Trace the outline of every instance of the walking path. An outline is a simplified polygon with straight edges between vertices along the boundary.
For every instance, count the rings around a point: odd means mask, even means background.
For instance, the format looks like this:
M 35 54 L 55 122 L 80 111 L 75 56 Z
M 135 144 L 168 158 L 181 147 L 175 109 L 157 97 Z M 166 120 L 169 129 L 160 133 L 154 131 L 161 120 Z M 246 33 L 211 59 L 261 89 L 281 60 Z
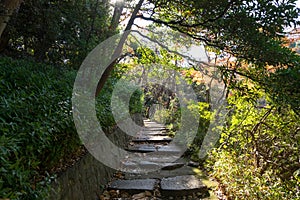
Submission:
M 130 143 L 127 150 L 133 152 L 140 153 L 141 156 L 126 159 L 123 164 L 123 170 L 130 171 L 136 173 L 117 173 L 112 181 L 108 184 L 105 192 L 100 197 L 101 200 L 108 200 L 112 199 L 125 200 L 135 199 L 133 200 L 162 199 L 189 199 L 193 200 L 206 198 L 210 196 L 208 187 L 202 182 L 211 183 L 208 179 L 197 166 L 196 164 L 183 158 L 178 159 L 175 161 L 176 156 L 181 150 L 179 146 L 170 142 L 172 142 L 172 138 L 168 136 L 165 126 L 148 120 L 144 120 L 145 127 Z

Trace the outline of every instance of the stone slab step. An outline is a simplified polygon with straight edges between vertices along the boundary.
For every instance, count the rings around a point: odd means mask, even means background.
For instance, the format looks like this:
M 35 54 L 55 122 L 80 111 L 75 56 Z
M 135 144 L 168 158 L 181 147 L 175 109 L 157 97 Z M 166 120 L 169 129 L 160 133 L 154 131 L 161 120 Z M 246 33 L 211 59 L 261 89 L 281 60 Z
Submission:
M 131 152 L 142 153 L 158 152 L 173 153 L 178 153 L 182 152 L 182 149 L 174 145 L 164 145 L 146 144 L 142 144 L 140 145 L 136 144 L 132 146 L 129 146 L 126 150 Z
M 125 160 L 127 161 L 136 162 L 145 161 L 159 163 L 169 163 L 178 162 L 182 162 L 186 163 L 186 161 L 179 160 L 180 155 L 178 155 L 178 153 L 162 152 L 156 152 L 152 153 L 138 153 L 132 154 Z
M 137 136 L 144 136 L 142 135 L 147 136 L 166 136 L 169 134 L 165 131 L 160 131 L 162 130 L 156 131 L 158 130 L 154 131 L 149 130 L 145 130 L 140 132 L 139 133 L 138 131 Z
M 204 194 L 201 196 L 209 196 L 209 194 L 207 186 L 203 184 L 201 180 L 195 176 L 193 175 L 183 175 L 185 176 L 180 176 L 165 178 L 162 179 L 160 184 L 161 186 L 161 192 L 163 196 L 181 196 L 190 195 L 194 193 L 200 193 Z
M 135 144 L 136 145 L 130 146 L 126 149 L 128 151 L 140 153 L 145 153 L 154 152 L 158 150 L 160 148 L 161 148 L 162 145 L 148 144 L 139 145 Z
M 141 160 L 139 161 L 128 161 L 123 163 L 123 167 L 128 168 L 126 169 L 133 168 L 138 168 L 136 167 L 143 169 L 157 169 L 168 170 L 172 170 L 183 167 L 185 164 L 186 163 L 178 162 L 171 163 L 153 162 L 145 160 Z
M 154 129 L 152 128 L 162 129 L 166 129 L 166 126 L 157 124 L 145 124 L 144 127 L 147 128 L 151 128 Z
M 116 180 L 112 182 L 108 185 L 108 190 L 122 190 L 132 194 L 135 193 L 147 191 L 152 191 L 154 190 L 156 185 L 158 182 L 158 180 L 156 179 L 138 179 L 136 180 Z
M 171 142 L 172 140 L 172 138 L 167 136 L 140 136 L 142 137 L 137 137 L 133 139 L 132 138 L 132 142 L 150 142 L 154 143 L 161 142 L 161 143 L 166 142 Z
M 182 167 L 186 164 L 184 163 L 178 162 L 176 163 L 165 163 L 167 164 L 163 165 L 162 170 L 174 170 Z
M 172 170 L 160 170 L 153 172 L 145 174 L 126 173 L 125 175 L 125 179 L 131 180 L 134 179 L 159 179 L 171 177 L 187 175 L 199 175 L 199 171 L 198 173 L 196 172 L 200 170 L 199 169 L 187 166 L 183 166 L 183 167 Z
M 140 174 L 156 171 L 160 169 L 161 167 L 158 163 L 146 162 L 148 161 L 138 163 L 130 161 L 126 161 L 128 162 L 124 162 L 122 166 L 122 170 Z
M 168 129 L 164 127 L 144 127 L 140 130 L 145 131 L 167 131 Z
M 151 121 L 144 121 L 144 125 L 147 126 L 165 126 L 165 125 L 157 122 Z
M 167 127 L 163 124 L 161 124 L 154 122 L 144 122 L 144 127 L 149 128 L 165 128 Z
M 146 120 L 144 122 L 145 125 L 151 125 L 149 126 L 154 125 L 164 126 L 165 125 L 157 122 Z

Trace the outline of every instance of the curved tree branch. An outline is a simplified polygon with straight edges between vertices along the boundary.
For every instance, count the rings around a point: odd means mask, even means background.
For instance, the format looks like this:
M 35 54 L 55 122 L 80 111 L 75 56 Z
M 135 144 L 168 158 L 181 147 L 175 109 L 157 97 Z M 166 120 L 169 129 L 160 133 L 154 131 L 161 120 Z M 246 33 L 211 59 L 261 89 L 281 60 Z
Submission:
M 202 26 L 202 27 L 206 27 L 207 25 L 207 23 L 214 22 L 218 20 L 224 16 L 228 11 L 232 5 L 233 5 L 234 1 L 229 1 L 228 3 L 222 12 L 216 16 L 216 17 L 212 19 L 208 19 L 203 22 L 194 23 L 192 24 L 188 24 L 184 23 L 184 19 L 178 20 L 179 21 L 174 20 L 168 21 L 164 21 L 159 19 L 155 19 L 151 16 L 152 17 L 146 17 L 142 15 L 139 15 L 135 17 L 143 19 L 145 20 L 152 21 L 159 24 L 163 24 L 167 26 L 172 25 L 177 25 L 183 27 L 190 28 L 194 28 Z
M 116 49 L 115 50 L 113 55 L 112 58 L 115 58 L 111 64 L 107 67 L 98 83 L 95 96 L 96 95 L 97 97 L 104 86 L 105 82 L 108 80 L 109 76 L 112 71 L 114 67 L 118 62 L 118 57 L 121 55 L 124 44 L 129 35 L 129 30 L 131 30 L 137 15 L 141 8 L 144 1 L 145 0 L 139 0 L 139 1 L 135 8 L 127 25 L 125 29 L 124 33 L 121 38 Z

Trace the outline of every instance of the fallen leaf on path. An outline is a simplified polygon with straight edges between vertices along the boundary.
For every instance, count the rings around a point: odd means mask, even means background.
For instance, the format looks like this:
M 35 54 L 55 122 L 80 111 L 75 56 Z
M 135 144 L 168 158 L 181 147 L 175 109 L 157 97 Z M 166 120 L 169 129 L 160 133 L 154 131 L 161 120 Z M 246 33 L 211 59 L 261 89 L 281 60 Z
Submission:
M 140 200 L 145 198 L 146 196 L 146 194 L 144 193 L 138 193 L 140 194 L 136 194 L 132 196 L 132 199 L 135 200 Z

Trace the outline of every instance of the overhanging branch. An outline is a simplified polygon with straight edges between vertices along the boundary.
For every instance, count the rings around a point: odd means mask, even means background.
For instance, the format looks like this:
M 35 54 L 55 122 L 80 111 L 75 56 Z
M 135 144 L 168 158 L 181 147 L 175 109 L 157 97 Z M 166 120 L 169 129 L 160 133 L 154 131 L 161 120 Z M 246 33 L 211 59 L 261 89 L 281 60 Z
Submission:
M 164 49 L 171 53 L 173 53 L 189 60 L 197 63 L 205 65 L 210 66 L 208 63 L 194 59 L 187 55 L 182 54 L 177 51 L 172 50 L 168 47 L 160 42 L 145 35 L 138 31 L 133 30 L 130 32 L 133 32 L 138 34 L 142 37 L 145 38 L 150 41 L 155 43 Z

